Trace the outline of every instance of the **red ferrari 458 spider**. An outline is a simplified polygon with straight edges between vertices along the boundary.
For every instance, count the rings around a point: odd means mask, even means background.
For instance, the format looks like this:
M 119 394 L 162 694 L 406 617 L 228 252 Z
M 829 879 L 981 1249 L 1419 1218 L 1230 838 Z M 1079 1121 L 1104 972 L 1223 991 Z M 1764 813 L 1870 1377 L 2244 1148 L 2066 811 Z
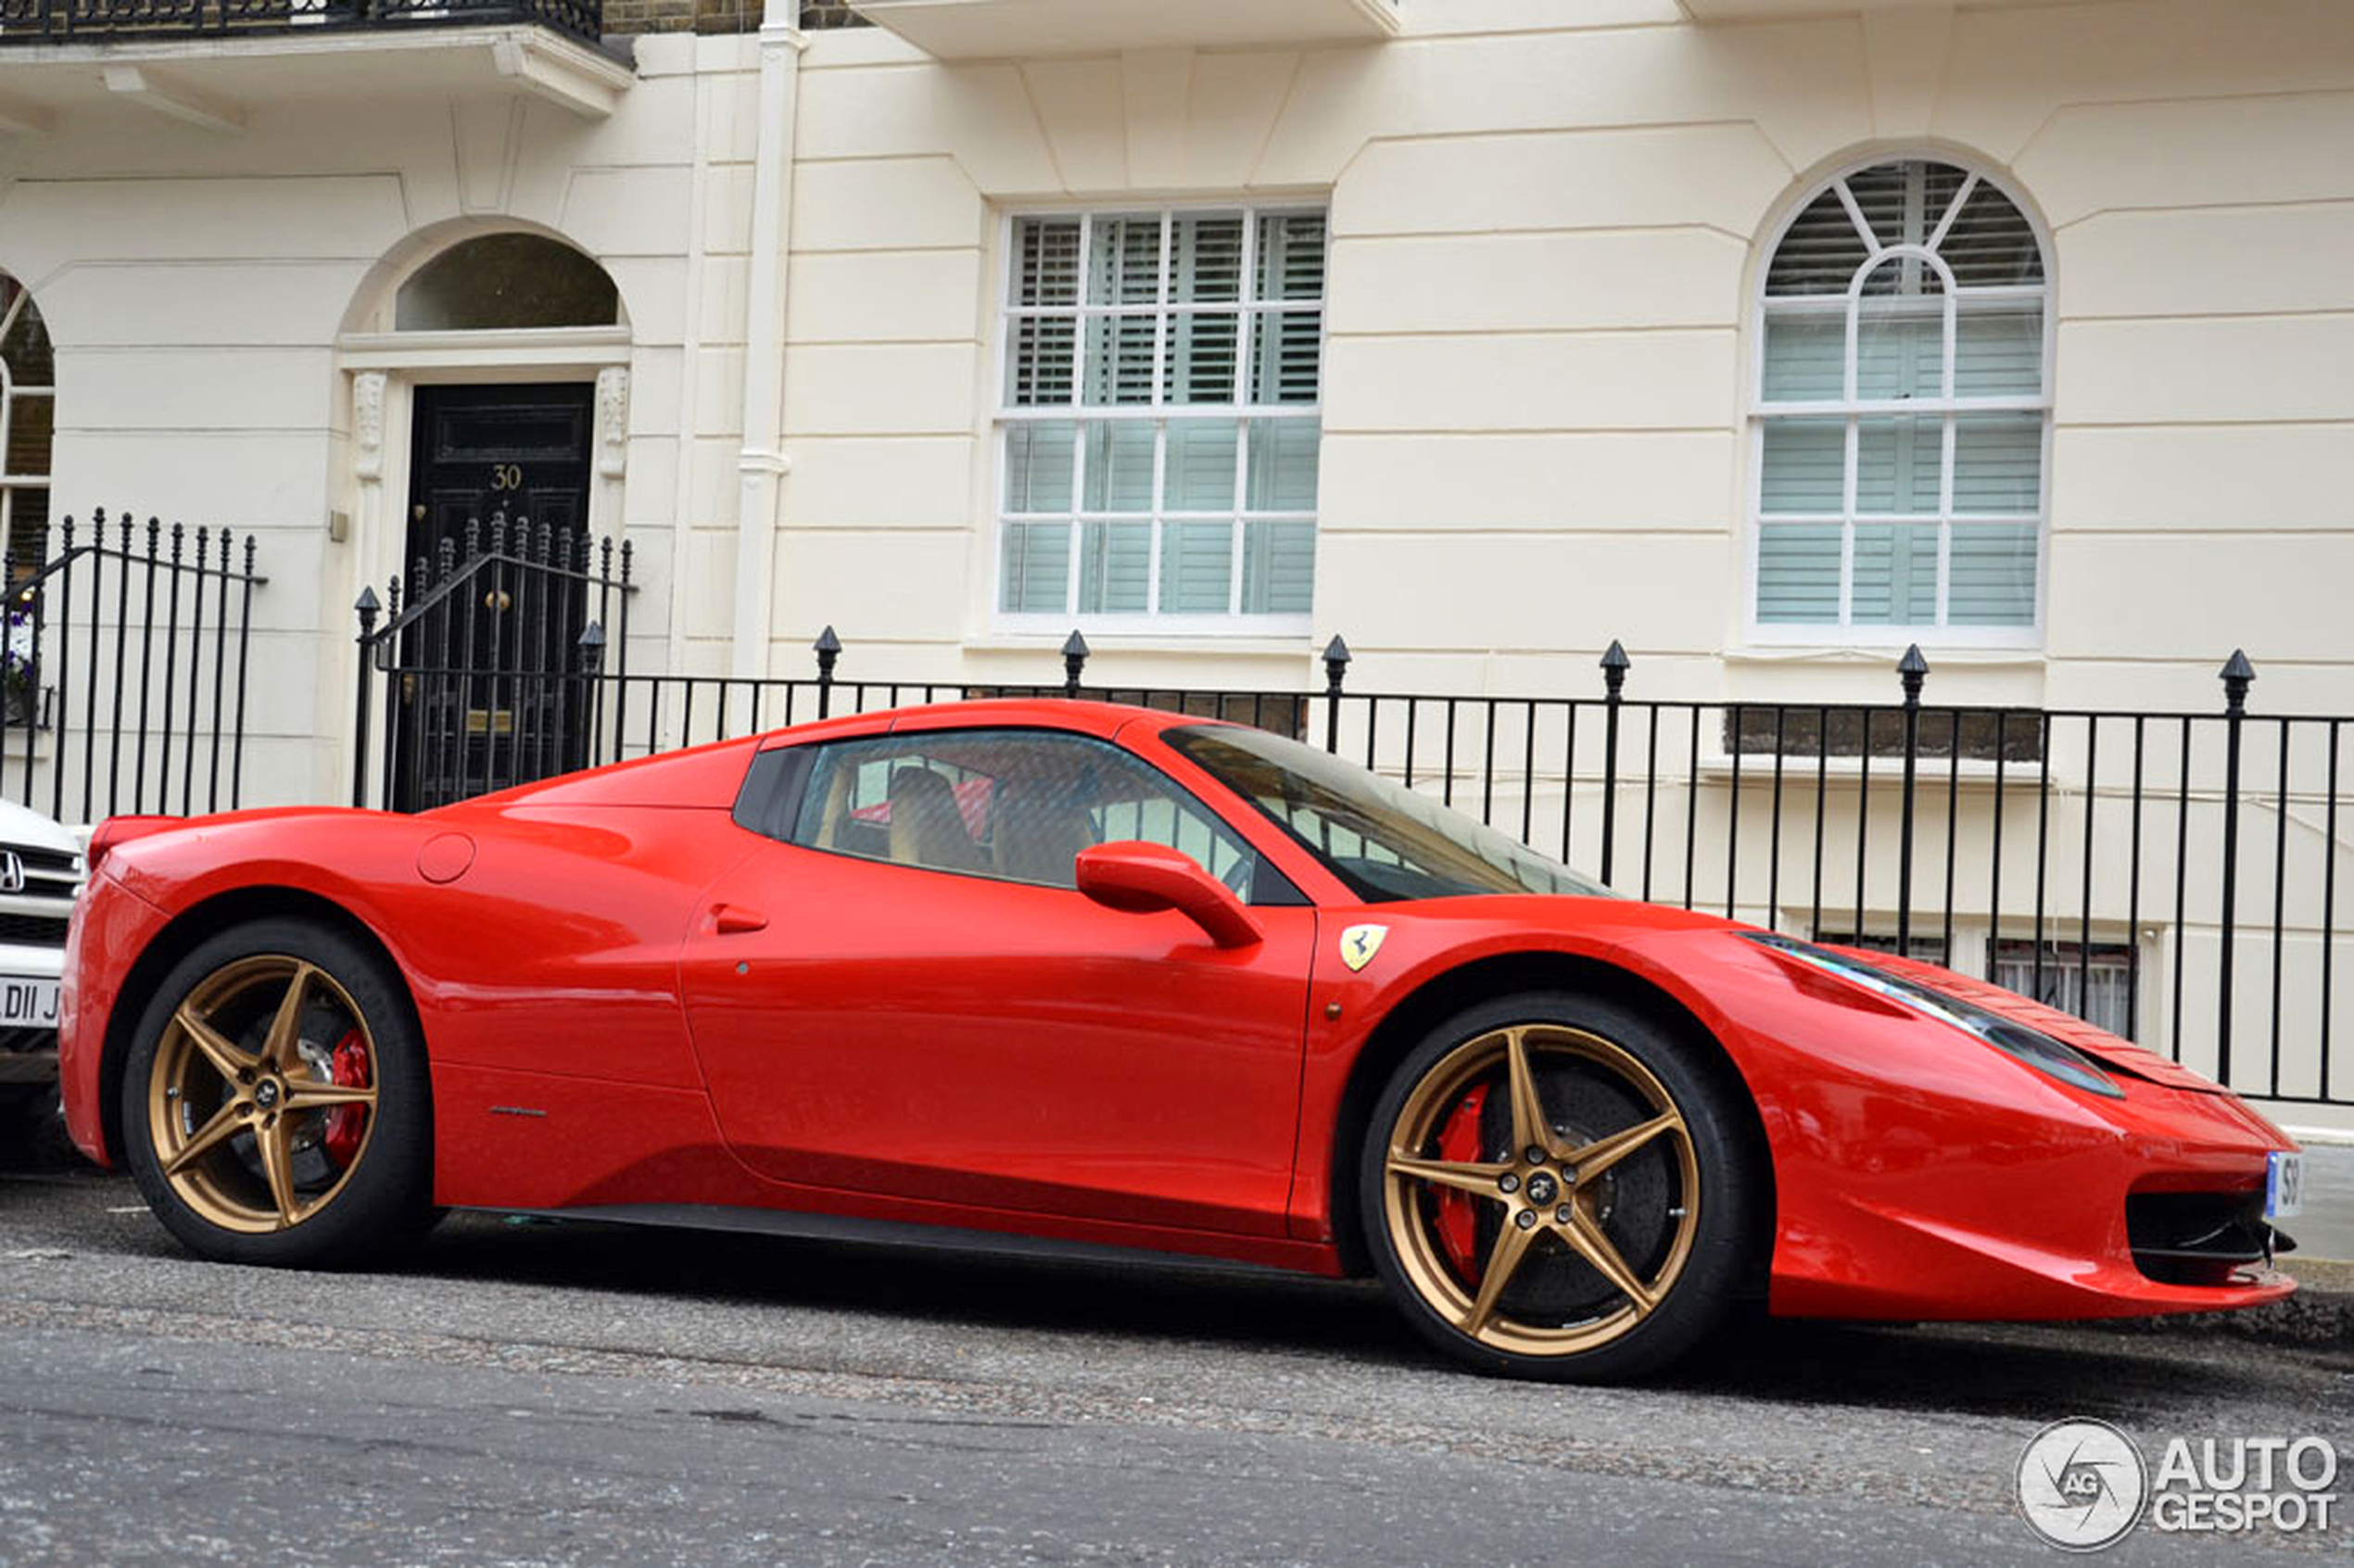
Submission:
M 1150 1249 L 1334 1274 L 1372 1271 L 1433 1343 L 1481 1368 L 1552 1378 L 1625 1378 L 1688 1349 L 1744 1298 L 1779 1314 L 1867 1319 L 2070 1319 L 2244 1307 L 2285 1296 L 2266 1196 L 2290 1141 L 2215 1083 L 2074 1018 L 1943 970 L 1625 899 L 1373 773 L 1263 730 L 1138 709 L 1060 702 L 977 702 L 848 717 L 611 766 L 412 816 L 317 808 L 104 827 L 66 967 L 61 1070 L 71 1134 L 94 1159 L 127 1162 L 161 1222 L 198 1254 L 246 1263 L 325 1265 L 381 1255 L 454 1207 L 816 1234 L 928 1235 L 1019 1250 Z

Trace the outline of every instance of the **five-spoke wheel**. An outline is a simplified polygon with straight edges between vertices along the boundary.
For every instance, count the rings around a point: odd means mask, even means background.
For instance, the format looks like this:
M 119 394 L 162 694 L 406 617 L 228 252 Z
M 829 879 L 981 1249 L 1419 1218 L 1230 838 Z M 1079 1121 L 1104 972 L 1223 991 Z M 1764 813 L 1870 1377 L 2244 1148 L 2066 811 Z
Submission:
M 1440 1028 L 1400 1065 L 1373 1116 L 1362 1157 L 1361 1195 L 1375 1264 L 1412 1321 L 1444 1348 L 1483 1366 L 1532 1375 L 1588 1379 L 1632 1375 L 1679 1353 L 1714 1324 L 1732 1295 L 1753 1195 L 1720 1075 L 1685 1044 L 1633 1012 L 1600 999 L 1530 994 L 1474 1009 Z
M 199 1251 L 239 1261 L 313 1264 L 342 1261 L 412 1233 L 424 1208 L 427 1110 L 423 1061 L 412 1019 L 382 958 L 334 929 L 278 919 L 242 927 L 204 942 L 168 976 L 144 1019 L 124 1077 L 123 1124 L 131 1167 L 151 1206 L 172 1232 Z

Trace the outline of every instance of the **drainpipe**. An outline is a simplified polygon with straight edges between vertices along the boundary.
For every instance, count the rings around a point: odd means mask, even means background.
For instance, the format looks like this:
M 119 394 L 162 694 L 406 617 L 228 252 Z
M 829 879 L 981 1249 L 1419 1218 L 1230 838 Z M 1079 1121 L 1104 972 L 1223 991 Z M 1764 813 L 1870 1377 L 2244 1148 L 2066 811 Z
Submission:
M 758 36 L 759 89 L 745 345 L 742 446 L 739 456 L 740 515 L 735 588 L 731 675 L 748 679 L 766 676 L 774 600 L 774 562 L 781 482 L 790 463 L 781 449 L 784 378 L 786 270 L 799 63 L 808 39 L 796 24 L 798 0 L 766 0 Z

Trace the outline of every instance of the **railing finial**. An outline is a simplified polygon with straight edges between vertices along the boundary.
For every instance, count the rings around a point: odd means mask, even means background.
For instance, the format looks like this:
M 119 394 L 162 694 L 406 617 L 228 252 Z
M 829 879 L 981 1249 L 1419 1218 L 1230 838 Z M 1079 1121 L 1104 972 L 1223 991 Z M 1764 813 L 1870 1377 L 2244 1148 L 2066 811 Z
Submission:
M 1619 758 L 1619 730 L 1624 683 L 1632 662 L 1619 640 L 1614 638 L 1598 662 L 1605 678 L 1605 737 L 1601 796 L 1602 818 L 1600 863 L 1601 879 L 1607 886 L 1614 875 Z
M 1905 706 L 1917 708 L 1923 685 L 1930 668 L 1917 643 L 1910 644 L 1897 664 Z
M 831 689 L 835 680 L 834 669 L 842 651 L 842 645 L 832 625 L 828 624 L 812 645 L 817 664 L 818 716 L 821 720 L 830 716 Z
M 365 807 L 369 776 L 370 727 L 373 706 L 371 691 L 376 621 L 383 606 L 371 587 L 364 585 L 354 605 L 360 624 L 354 688 L 354 716 L 350 803 L 354 809 Z M 179 528 L 175 524 L 175 546 Z M 390 807 L 389 800 L 379 803 Z M 165 729 L 168 743 L 169 725 Z
M 1327 694 L 1335 696 L 1340 693 L 1348 665 L 1352 663 L 1353 657 L 1343 638 L 1337 632 L 1330 640 L 1321 655 L 1327 677 Z
M 1613 700 L 1618 699 L 1632 662 L 1619 640 L 1614 638 L 1601 658 L 1600 666 L 1604 673 L 1607 694 Z
M 1065 666 L 1065 696 L 1075 700 L 1079 695 L 1082 675 L 1091 651 L 1080 630 L 1074 628 L 1060 649 Z
M 2225 689 L 2227 713 L 2236 714 L 2244 712 L 2249 689 L 2257 677 L 2256 671 L 2243 650 L 2235 650 L 2219 674 Z

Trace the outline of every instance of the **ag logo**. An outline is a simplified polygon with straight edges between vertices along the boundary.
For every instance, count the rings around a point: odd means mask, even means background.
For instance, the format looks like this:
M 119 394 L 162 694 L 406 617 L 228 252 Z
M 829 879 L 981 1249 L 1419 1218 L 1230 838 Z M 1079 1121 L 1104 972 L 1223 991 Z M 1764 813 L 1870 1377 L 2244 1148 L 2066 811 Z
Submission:
M 2077 1418 L 2045 1426 L 2025 1448 L 2018 1466 L 2017 1482 L 2020 1510 L 2029 1525 L 2048 1543 L 2066 1550 L 2091 1551 L 2114 1544 L 2138 1523 L 2147 1489 L 2147 1471 L 2139 1450 L 2122 1432 L 2105 1422 Z
M 1369 964 L 1379 950 L 1387 933 L 1387 927 L 1376 924 L 1361 924 L 1348 928 L 1342 933 L 1339 945 L 1343 961 L 1351 971 L 1361 971 Z

